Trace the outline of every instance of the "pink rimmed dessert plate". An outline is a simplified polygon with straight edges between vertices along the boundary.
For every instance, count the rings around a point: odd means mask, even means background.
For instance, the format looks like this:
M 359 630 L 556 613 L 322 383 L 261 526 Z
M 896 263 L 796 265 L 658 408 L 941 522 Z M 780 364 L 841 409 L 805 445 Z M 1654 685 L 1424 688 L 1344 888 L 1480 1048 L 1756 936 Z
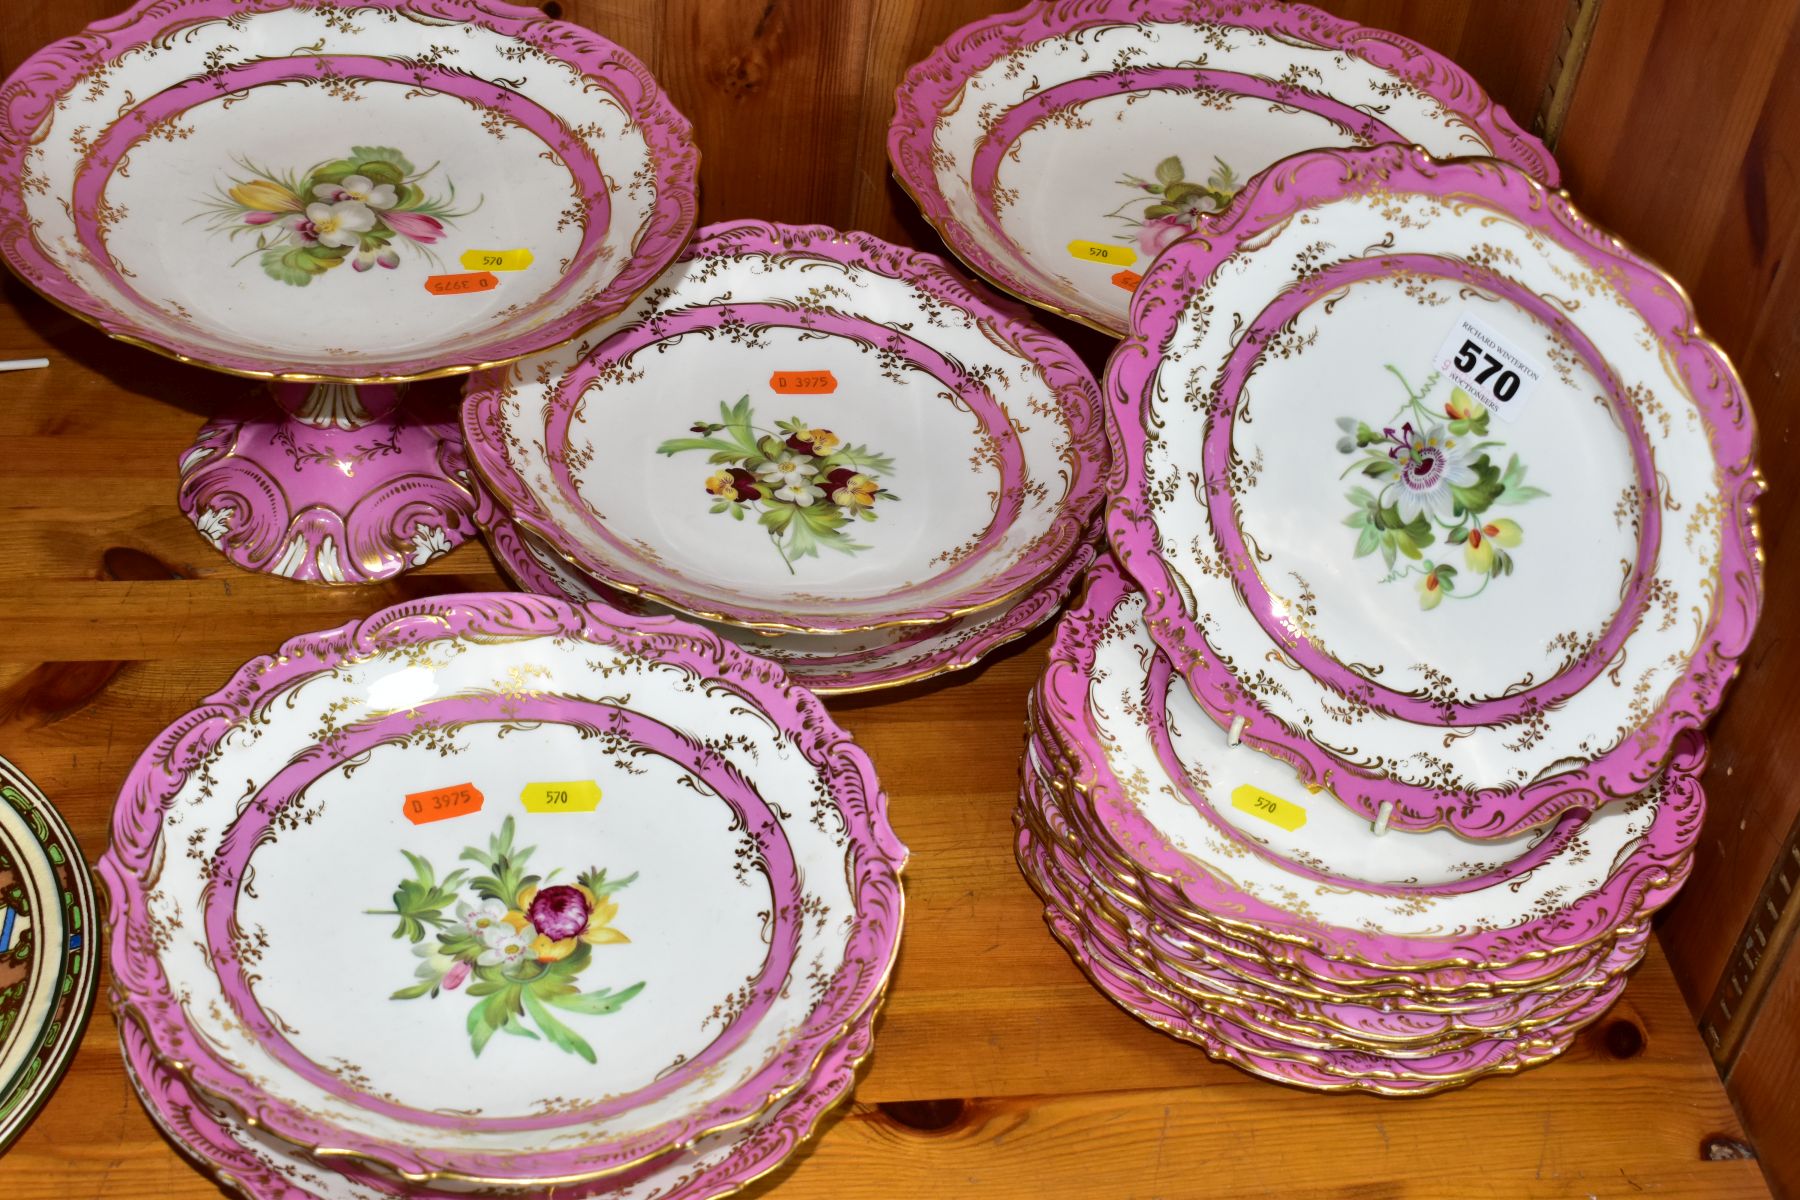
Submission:
M 313 1159 L 385 1187 L 443 1185 L 522 1193 L 609 1180 L 765 1117 L 798 1090 L 880 997 L 898 940 L 903 857 L 868 762 L 809 695 L 775 668 L 686 623 L 531 596 L 470 594 L 402 605 L 345 628 L 297 639 L 242 669 L 227 687 L 152 743 L 125 786 L 101 870 L 109 885 L 115 979 L 160 1061 L 178 1064 L 200 1098 Z
M 1033 740 L 1026 783 L 1047 800 L 1037 807 L 1047 822 L 1042 831 L 1081 859 L 1085 875 L 1107 891 L 1108 899 L 1149 922 L 1148 930 L 1172 959 L 1235 977 L 1264 990 L 1305 1003 L 1377 1005 L 1383 1010 L 1444 1016 L 1491 1012 L 1499 999 L 1529 994 L 1540 996 L 1592 986 L 1595 968 L 1620 940 L 1642 933 L 1643 922 L 1634 916 L 1597 938 L 1553 954 L 1535 950 L 1510 963 L 1480 964 L 1465 960 L 1424 970 L 1397 967 L 1353 952 L 1332 959 L 1318 959 L 1269 945 L 1270 939 L 1290 945 L 1306 942 L 1272 927 L 1223 924 L 1216 915 L 1191 906 L 1114 840 L 1116 827 L 1099 824 L 1099 810 L 1083 799 L 1081 786 L 1069 773 L 1060 756 Z M 1655 901 L 1659 905 L 1684 879 L 1690 858 L 1675 863 Z M 1298 880 L 1287 901 L 1309 917 L 1312 892 Z M 1413 901 L 1403 893 L 1394 896 L 1395 910 L 1404 911 Z
M 1700 728 L 1720 703 L 1761 607 L 1754 418 L 1730 362 L 1699 331 L 1680 287 L 1521 171 L 1495 160 L 1436 161 L 1416 149 L 1382 147 L 1296 156 L 1257 178 L 1204 235 L 1173 245 L 1146 276 L 1133 305 L 1133 332 L 1108 367 L 1109 422 L 1120 456 L 1106 525 L 1114 550 L 1147 595 L 1149 629 L 1208 713 L 1374 822 L 1493 839 L 1652 787 L 1682 732 Z
M 709 227 L 626 314 L 568 345 L 474 378 L 466 391 L 464 426 L 473 464 L 510 517 L 595 580 L 695 616 L 769 633 L 841 634 L 940 623 L 1007 604 L 1046 584 L 1083 542 L 1103 492 L 1106 452 L 1094 381 L 1070 350 L 1011 306 L 982 296 L 935 257 L 824 227 L 737 222 Z M 670 407 L 669 395 L 691 397 L 685 408 Z
M 401 401 L 397 384 L 502 363 L 564 340 L 619 310 L 673 258 L 693 229 L 697 160 L 690 129 L 637 60 L 597 35 L 530 9 L 484 0 L 352 0 L 338 5 L 265 0 L 151 0 L 27 58 L 0 89 L 0 258 L 44 296 L 122 340 L 209 368 L 275 381 L 279 415 L 264 400 L 211 422 L 181 461 L 183 508 L 208 540 L 242 566 L 328 584 L 381 578 L 430 560 L 473 532 L 455 423 Z
M 1086 593 L 1064 617 L 1036 695 L 1036 723 L 1054 749 L 1051 768 L 1076 786 L 1094 854 L 1131 865 L 1139 893 L 1175 928 L 1225 933 L 1238 957 L 1283 965 L 1344 992 L 1397 985 L 1417 991 L 1535 987 L 1599 945 L 1641 926 L 1684 881 L 1705 806 L 1696 778 L 1699 749 L 1687 741 L 1675 766 L 1649 792 L 1604 806 L 1573 828 L 1524 839 L 1513 845 L 1520 869 L 1478 844 L 1464 864 L 1447 833 L 1352 832 L 1331 821 L 1332 799 L 1307 793 L 1285 768 L 1246 746 L 1235 747 L 1195 715 L 1163 714 L 1186 727 L 1179 774 L 1166 768 L 1151 727 L 1157 707 L 1149 690 L 1157 651 L 1143 620 L 1147 603 L 1114 566 L 1104 562 L 1090 572 Z M 1356 836 L 1401 844 L 1372 850 L 1355 848 Z M 1410 853 L 1420 866 L 1410 873 L 1398 861 Z
M 954 252 L 976 272 L 1018 297 L 1116 335 L 1125 332 L 1134 279 L 1166 244 L 1197 229 L 1258 171 L 1288 155 L 1320 147 L 1415 143 L 1439 155 L 1492 155 L 1507 159 L 1554 187 L 1558 170 L 1542 143 L 1522 131 L 1460 67 L 1417 43 L 1300 5 L 1201 0 L 1045 0 L 965 26 L 907 74 L 897 93 L 887 150 L 896 176 Z
M 1569 1005 L 1554 1022 L 1523 1033 L 1500 1031 L 1491 1038 L 1403 1059 L 1379 1048 L 1360 1046 L 1346 1037 L 1324 1047 L 1301 1043 L 1246 1018 L 1245 1009 L 1235 1002 L 1210 1002 L 1197 996 L 1191 986 L 1174 986 L 1103 922 L 1090 918 L 1078 886 L 1064 892 L 1064 880 L 1046 858 L 1043 845 L 1027 825 L 1020 826 L 1016 848 L 1022 870 L 1046 902 L 1046 919 L 1056 937 L 1100 990 L 1133 1015 L 1160 1030 L 1200 1046 L 1210 1056 L 1274 1081 L 1319 1091 L 1361 1091 L 1395 1097 L 1420 1096 L 1544 1063 L 1566 1050 L 1576 1032 L 1605 1012 L 1624 985 L 1623 969 L 1636 959 L 1629 954 L 1620 971 L 1600 988 Z

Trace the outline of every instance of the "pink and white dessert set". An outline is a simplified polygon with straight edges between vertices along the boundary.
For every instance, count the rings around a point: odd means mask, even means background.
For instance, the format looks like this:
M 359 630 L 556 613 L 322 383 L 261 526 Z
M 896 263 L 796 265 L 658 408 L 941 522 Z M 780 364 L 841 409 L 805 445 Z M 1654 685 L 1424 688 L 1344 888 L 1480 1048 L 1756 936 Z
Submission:
M 1303 1088 L 1414 1096 L 1548 1061 L 1613 1002 L 1687 873 L 1703 814 L 1704 729 L 1734 675 L 1761 606 L 1754 421 L 1739 381 L 1674 282 L 1576 210 L 1548 153 L 1453 64 L 1422 46 L 1297 5 L 1231 0 L 1059 0 L 988 18 L 958 32 L 900 82 L 888 146 L 896 178 L 963 264 L 1012 298 L 1120 337 L 1101 380 L 1028 310 L 934 256 L 861 233 L 740 218 L 697 228 L 693 131 L 640 62 L 596 33 L 492 0 L 149 0 L 29 58 L 0 89 L 0 255 L 34 289 L 125 342 L 274 388 L 208 424 L 179 464 L 181 505 L 202 536 L 239 566 L 321 584 L 358 584 L 422 566 L 478 533 L 521 591 L 419 599 L 269 648 L 148 746 L 124 786 L 101 865 L 114 1006 L 132 1079 L 162 1131 L 223 1185 L 249 1197 L 514 1196 L 702 1200 L 735 1192 L 783 1163 L 848 1092 L 867 1054 L 902 932 L 904 861 L 873 766 L 816 697 L 911 684 L 961 669 L 1056 619 L 1047 668 L 1028 697 L 1014 848 L 1053 933 L 1100 990 L 1140 1019 L 1249 1072 Z M 459 418 L 406 396 L 410 381 L 467 374 Z

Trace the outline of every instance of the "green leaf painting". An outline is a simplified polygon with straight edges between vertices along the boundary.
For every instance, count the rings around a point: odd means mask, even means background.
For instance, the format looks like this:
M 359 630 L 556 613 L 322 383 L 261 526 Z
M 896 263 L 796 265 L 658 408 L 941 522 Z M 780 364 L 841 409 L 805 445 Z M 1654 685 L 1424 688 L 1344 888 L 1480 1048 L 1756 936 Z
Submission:
M 471 1049 L 479 1057 L 496 1033 L 543 1041 L 592 1063 L 597 1052 L 583 1035 L 549 1010 L 553 1008 L 590 1018 L 614 1013 L 644 990 L 645 982 L 583 991 L 576 980 L 593 964 L 596 949 L 631 940 L 613 924 L 620 908 L 614 894 L 636 880 L 636 874 L 613 880 L 605 869 L 591 868 L 565 883 L 527 869 L 536 847 L 514 847 L 514 822 L 509 816 L 483 847 L 467 847 L 459 857 L 473 865 L 441 877 L 426 858 L 401 850 L 412 871 L 393 892 L 393 909 L 367 911 L 398 920 L 392 936 L 413 943 L 416 982 L 393 992 L 393 1000 L 435 999 L 460 991 L 473 1002 L 465 1021 Z
M 877 508 L 900 500 L 881 481 L 895 472 L 894 460 L 865 446 L 846 444 L 831 430 L 813 426 L 798 417 L 776 421 L 773 429 L 756 425 L 748 395 L 733 405 L 720 404 L 719 420 L 695 422 L 688 436 L 664 440 L 656 452 L 667 456 L 700 451 L 717 470 L 705 477 L 704 490 L 712 498 L 708 511 L 743 521 L 747 512 L 753 514 L 791 574 L 798 559 L 819 556 L 822 548 L 850 555 L 870 548 L 846 532 L 860 523 L 878 520 Z
M 1203 182 L 1187 178 L 1185 165 L 1177 155 L 1159 161 L 1150 179 L 1126 173 L 1116 183 L 1130 190 L 1132 196 L 1107 215 L 1124 224 L 1116 240 L 1134 244 L 1147 255 L 1154 255 L 1171 242 L 1196 230 L 1204 216 L 1222 210 L 1242 187 L 1243 181 L 1223 159 L 1214 157 L 1213 167 Z
M 271 169 L 244 158 L 235 159 L 239 171 L 204 201 L 195 219 L 206 219 L 212 231 L 255 243 L 237 262 L 255 255 L 266 276 L 291 286 L 306 287 L 316 278 L 348 262 L 355 273 L 401 267 L 403 249 L 440 265 L 432 246 L 444 238 L 447 228 L 479 208 L 457 209 L 455 185 L 445 179 L 440 190 L 432 177 L 437 165 L 419 170 L 403 153 L 391 147 L 354 146 L 349 155 L 296 172 Z
M 1342 522 L 1356 534 L 1351 557 L 1362 558 L 1379 553 L 1388 571 L 1382 582 L 1411 579 L 1423 610 L 1435 609 L 1445 598 L 1470 599 L 1483 593 L 1493 579 L 1513 573 L 1513 551 L 1523 543 L 1524 529 L 1517 520 L 1492 514 L 1494 507 L 1521 505 L 1549 494 L 1525 482 L 1527 470 L 1517 454 L 1507 454 L 1502 467 L 1503 442 L 1489 438 L 1489 412 L 1461 388 L 1453 388 L 1438 412 L 1425 404 L 1440 377 L 1433 372 L 1416 391 L 1395 366 L 1387 367 L 1408 397 L 1380 430 L 1354 417 L 1338 419 L 1336 450 L 1352 459 L 1340 477 L 1367 480 L 1344 493 L 1352 509 Z M 1461 551 L 1462 571 L 1442 556 Z M 1464 572 L 1480 581 L 1472 586 L 1460 578 Z M 1444 555 L 1426 553 L 1440 546 Z

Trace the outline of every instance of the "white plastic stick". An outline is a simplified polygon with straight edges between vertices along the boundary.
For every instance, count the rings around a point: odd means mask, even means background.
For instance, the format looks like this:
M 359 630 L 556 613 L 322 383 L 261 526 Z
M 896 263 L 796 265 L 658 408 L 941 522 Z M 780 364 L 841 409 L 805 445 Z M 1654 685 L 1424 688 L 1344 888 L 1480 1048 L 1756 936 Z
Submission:
M 1387 834 L 1394 805 L 1394 801 L 1383 801 L 1380 806 L 1377 818 L 1373 826 L 1373 831 L 1376 836 L 1383 836 Z
M 0 372 L 46 368 L 49 364 L 48 358 L 34 358 L 7 360 L 0 360 Z

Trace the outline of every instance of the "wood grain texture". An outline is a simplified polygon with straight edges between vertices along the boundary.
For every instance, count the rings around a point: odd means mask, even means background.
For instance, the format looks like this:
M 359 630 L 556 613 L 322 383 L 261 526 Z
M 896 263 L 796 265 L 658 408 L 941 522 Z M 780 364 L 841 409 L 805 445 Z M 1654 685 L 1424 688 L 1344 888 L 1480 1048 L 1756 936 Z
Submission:
M 1576 202 L 1669 268 L 1691 291 L 1702 324 L 1735 359 L 1758 417 L 1761 465 L 1771 487 L 1761 507 L 1766 593 L 1762 624 L 1728 702 L 1712 731 L 1712 758 L 1706 781 L 1711 806 L 1692 881 L 1662 927 L 1670 958 L 1691 1004 L 1698 1010 L 1712 996 L 1773 860 L 1800 815 L 1800 780 L 1787 764 L 1800 728 L 1800 640 L 1795 637 L 1794 614 L 1800 610 L 1800 562 L 1794 481 L 1800 474 L 1800 449 L 1793 435 L 1800 402 L 1800 167 L 1800 79 L 1789 65 L 1800 50 L 1800 4 L 1785 0 L 1747 5 L 1707 5 L 1667 0 L 1605 5 L 1558 151 Z M 1760 1114 L 1745 1091 L 1741 1097 L 1781 1178 L 1800 1179 L 1800 1107 Z M 1770 1034 L 1752 1034 L 1745 1046 L 1768 1046 L 1800 1027 L 1800 993 L 1790 988 L 1770 990 L 1761 1010 L 1739 1013 L 1739 1021 L 1774 1024 Z M 1773 970 L 1786 947 L 1771 947 L 1762 960 Z M 1669 185 L 1676 177 L 1709 183 L 1693 188 Z
M 1800 1156 L 1787 1149 L 1800 1125 L 1800 1020 L 1800 955 L 1789 952 L 1780 959 L 1761 1009 L 1761 1016 L 1751 1026 L 1730 1073 L 1730 1091 L 1742 1113 L 1754 1144 L 1768 1149 L 1763 1156 L 1769 1181 L 1779 1196 L 1800 1196 Z
M 1665 960 L 1654 950 L 1618 1008 L 1554 1065 L 1418 1103 L 1315 1096 L 1252 1080 L 1138 1024 L 1094 992 L 1049 936 L 1009 853 L 1010 817 L 1025 690 L 1043 662 L 1042 634 L 970 674 L 831 707 L 874 755 L 915 860 L 908 873 L 909 925 L 897 976 L 853 1104 L 803 1157 L 757 1191 L 789 1197 L 1121 1197 L 1766 1195 L 1756 1162 L 1707 1160 L 1703 1146 L 1744 1136 L 1700 1044 Z M 51 369 L 0 377 L 0 556 L 13 568 L 0 583 L 0 748 L 47 789 L 95 856 L 120 782 L 146 741 L 254 654 L 413 595 L 501 586 L 485 550 L 472 544 L 390 585 L 329 592 L 236 572 L 203 543 L 175 507 L 175 460 L 206 415 L 249 386 L 112 343 L 8 281 L 0 287 L 0 357 L 49 354 Z M 903 70 L 963 23 L 1002 5 L 982 0 L 564 0 L 562 11 L 642 55 L 700 130 L 703 221 L 742 216 L 840 224 L 930 249 L 938 244 L 889 177 L 883 148 L 894 86 Z M 76 1197 L 203 1197 L 217 1193 L 153 1131 L 126 1083 L 104 1002 L 55 1101 L 0 1163 L 0 1195 L 12 1200 Z M 1406 33 L 1459 59 L 1527 125 L 1548 78 L 1567 4 L 1349 0 L 1326 7 Z M 0 26 L 0 73 L 43 43 L 115 11 L 118 0 L 8 0 Z M 1754 256 L 1773 284 L 1791 232 L 1780 141 L 1764 148 L 1771 245 Z M 1063 326 L 1097 366 L 1109 343 Z M 426 385 L 446 408 L 456 403 L 454 381 Z M 1722 229 L 1731 206 L 1709 203 L 1698 210 Z M 1754 77 L 1779 87 L 1764 50 Z

